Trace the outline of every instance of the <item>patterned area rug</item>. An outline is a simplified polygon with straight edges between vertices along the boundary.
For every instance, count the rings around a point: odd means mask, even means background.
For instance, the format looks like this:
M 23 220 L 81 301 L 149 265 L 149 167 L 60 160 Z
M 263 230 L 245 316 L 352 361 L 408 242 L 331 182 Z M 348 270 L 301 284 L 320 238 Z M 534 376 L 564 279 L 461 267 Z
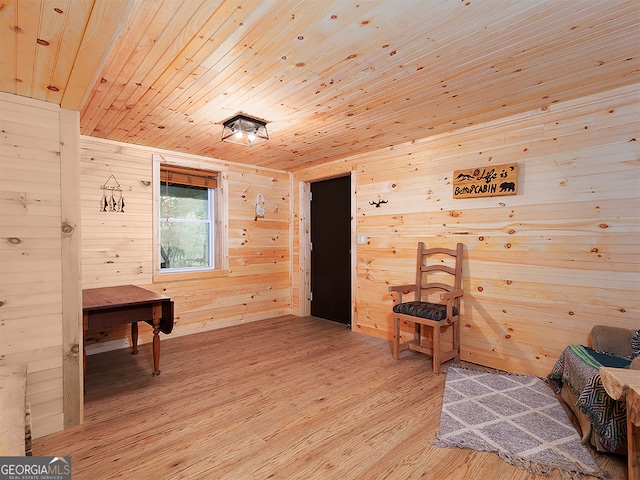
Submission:
M 504 461 L 533 473 L 548 475 L 555 469 L 559 470 L 563 478 L 581 478 L 580 475 L 589 475 L 603 479 L 609 475 L 599 469 L 587 447 L 581 444 L 579 435 L 550 386 L 538 377 L 494 373 L 450 367 L 447 372 L 438 440 L 431 443 L 443 447 L 458 447 L 497 453 Z

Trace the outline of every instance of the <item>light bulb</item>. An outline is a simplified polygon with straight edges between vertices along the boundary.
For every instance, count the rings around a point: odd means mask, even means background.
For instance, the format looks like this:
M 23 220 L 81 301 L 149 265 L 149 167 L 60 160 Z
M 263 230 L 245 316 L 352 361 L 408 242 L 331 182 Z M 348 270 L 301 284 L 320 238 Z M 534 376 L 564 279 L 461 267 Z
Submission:
M 253 142 L 256 138 L 257 137 L 253 134 L 248 134 L 248 136 L 247 137 L 249 142 Z
M 241 139 L 242 137 L 242 131 L 239 130 L 235 132 L 234 135 L 236 139 Z

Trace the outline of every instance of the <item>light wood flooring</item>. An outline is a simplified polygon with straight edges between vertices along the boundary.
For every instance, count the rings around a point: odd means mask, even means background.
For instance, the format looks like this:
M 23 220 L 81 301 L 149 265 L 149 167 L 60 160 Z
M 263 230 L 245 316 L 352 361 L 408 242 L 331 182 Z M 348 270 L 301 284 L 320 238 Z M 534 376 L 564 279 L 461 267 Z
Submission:
M 137 357 L 122 349 L 87 357 L 85 424 L 33 441 L 33 455 L 71 455 L 73 479 L 175 479 L 182 478 L 244 480 L 279 479 L 459 479 L 524 480 L 561 479 L 556 470 L 551 477 L 535 475 L 506 464 L 495 454 L 455 448 L 441 448 L 430 444 L 438 430 L 445 374 L 433 375 L 428 356 L 406 352 L 399 361 L 393 361 L 388 342 L 349 331 L 342 325 L 319 319 L 288 316 L 184 337 L 162 336 L 160 376 L 152 377 L 151 345 L 143 345 Z M 626 459 L 613 456 L 598 456 L 597 463 L 612 473 L 612 480 L 626 478 Z

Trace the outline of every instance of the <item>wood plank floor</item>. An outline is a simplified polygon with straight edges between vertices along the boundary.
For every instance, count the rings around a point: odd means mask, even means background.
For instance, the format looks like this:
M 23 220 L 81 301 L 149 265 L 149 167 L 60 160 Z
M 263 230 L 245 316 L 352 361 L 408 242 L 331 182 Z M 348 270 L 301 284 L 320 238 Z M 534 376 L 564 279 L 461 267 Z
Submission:
M 71 455 L 73 479 L 174 479 L 181 478 L 241 480 L 278 479 L 446 479 L 538 480 L 562 478 L 556 470 L 551 477 L 529 474 L 505 463 L 495 454 L 455 448 L 440 448 L 429 444 L 438 429 L 445 375 L 433 375 L 428 356 L 410 353 L 397 362 L 392 359 L 388 342 L 349 331 L 342 325 L 319 319 L 288 316 L 184 337 L 162 336 L 161 376 L 151 377 L 152 361 L 150 345 L 143 345 L 137 357 L 122 349 L 87 357 L 85 424 L 33 441 L 33 455 Z M 596 461 L 612 474 L 612 479 L 626 479 L 626 459 L 602 454 Z

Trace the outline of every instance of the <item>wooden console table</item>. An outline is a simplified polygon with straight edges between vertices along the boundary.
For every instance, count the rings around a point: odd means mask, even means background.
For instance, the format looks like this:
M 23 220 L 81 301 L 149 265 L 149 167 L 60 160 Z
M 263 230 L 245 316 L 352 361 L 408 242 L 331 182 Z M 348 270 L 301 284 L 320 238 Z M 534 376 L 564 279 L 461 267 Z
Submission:
M 601 367 L 599 371 L 603 386 L 608 395 L 615 400 L 626 402 L 627 422 L 628 466 L 628 480 L 640 480 L 640 370 L 634 370 L 618 368 L 605 367 Z
M 145 321 L 153 327 L 153 351 L 154 375 L 159 375 L 160 345 L 159 332 L 169 334 L 173 327 L 173 302 L 169 297 L 132 285 L 87 289 L 83 290 L 83 330 L 85 334 L 89 331 L 122 324 L 131 323 L 132 341 L 132 354 L 137 354 L 138 330 L 138 321 Z

